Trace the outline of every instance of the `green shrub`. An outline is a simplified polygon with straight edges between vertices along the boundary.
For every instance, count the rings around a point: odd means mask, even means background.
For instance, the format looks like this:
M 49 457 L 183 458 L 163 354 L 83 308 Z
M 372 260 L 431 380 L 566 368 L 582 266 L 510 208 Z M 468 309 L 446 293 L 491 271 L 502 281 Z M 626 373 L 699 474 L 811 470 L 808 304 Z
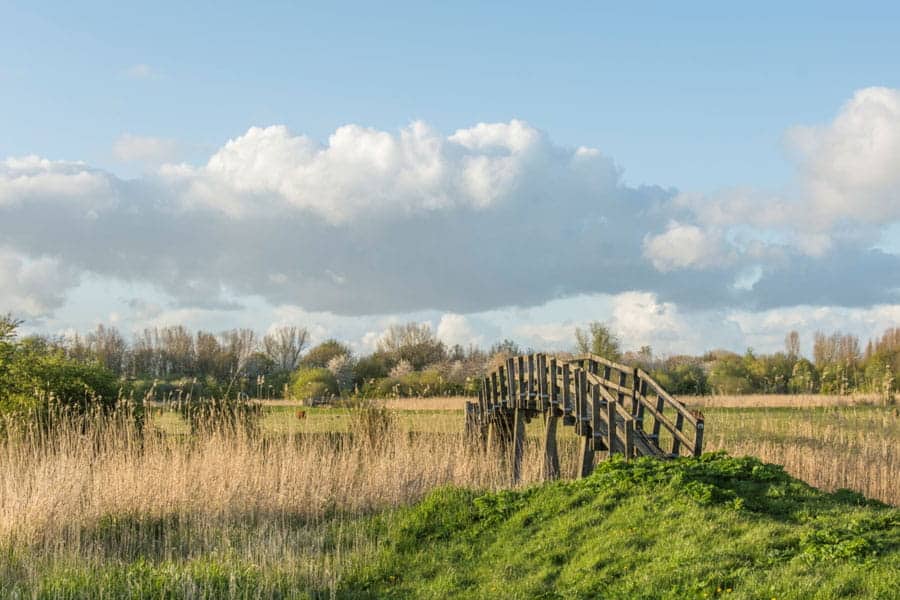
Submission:
M 361 390 L 361 395 L 370 398 L 399 397 L 428 397 L 466 394 L 466 382 L 453 382 L 449 380 L 437 369 L 428 369 L 423 371 L 414 371 L 398 377 L 387 377 L 368 382 Z
M 309 369 L 301 369 L 295 373 L 291 387 L 291 392 L 294 398 L 300 400 L 323 399 L 339 395 L 339 389 L 338 384 L 333 374 L 325 368 L 311 368 Z

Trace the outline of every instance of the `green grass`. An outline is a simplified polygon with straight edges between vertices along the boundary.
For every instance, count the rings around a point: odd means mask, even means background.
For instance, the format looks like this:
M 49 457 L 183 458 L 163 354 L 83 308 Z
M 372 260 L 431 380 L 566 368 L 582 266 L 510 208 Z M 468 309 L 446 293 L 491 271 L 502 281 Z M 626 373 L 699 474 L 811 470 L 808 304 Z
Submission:
M 378 559 L 344 580 L 342 589 L 373 597 L 469 598 L 816 598 L 895 598 L 900 586 L 900 510 L 865 500 L 853 492 L 822 493 L 786 475 L 780 468 L 751 459 L 736 459 L 716 454 L 666 463 L 650 460 L 604 462 L 589 479 L 484 495 L 460 489 L 440 489 L 410 511 L 390 533 L 390 542 Z
M 853 492 L 823 493 L 785 474 L 781 468 L 752 459 L 710 454 L 701 458 L 664 462 L 649 459 L 602 462 L 591 477 L 576 481 L 563 481 L 516 491 L 486 493 L 456 488 L 439 488 L 415 506 L 379 515 L 311 523 L 279 517 L 279 553 L 291 549 L 284 557 L 261 554 L 256 560 L 246 549 L 262 541 L 242 533 L 249 524 L 236 522 L 233 531 L 191 532 L 186 526 L 136 518 L 108 519 L 83 535 L 86 546 L 116 547 L 110 540 L 158 536 L 159 553 L 137 557 L 126 552 L 56 564 L 28 565 L 41 558 L 8 550 L 3 553 L 0 590 L 5 596 L 59 598 L 104 597 L 371 598 L 896 598 L 900 585 L 900 510 L 867 500 Z

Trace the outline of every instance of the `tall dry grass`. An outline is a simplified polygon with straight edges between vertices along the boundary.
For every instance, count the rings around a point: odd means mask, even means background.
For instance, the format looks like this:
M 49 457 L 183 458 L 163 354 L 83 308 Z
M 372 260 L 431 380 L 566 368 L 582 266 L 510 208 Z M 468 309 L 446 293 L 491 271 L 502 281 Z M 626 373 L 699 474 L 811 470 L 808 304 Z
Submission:
M 65 421 L 48 435 L 36 428 L 11 432 L 0 441 L 0 549 L 41 559 L 17 562 L 14 569 L 0 559 L 0 579 L 33 580 L 40 572 L 68 564 L 107 564 L 109 560 L 145 558 L 182 561 L 212 553 L 230 555 L 246 563 L 302 573 L 311 587 L 327 587 L 337 581 L 343 557 L 374 552 L 379 542 L 351 525 L 360 516 L 411 504 L 438 486 L 450 484 L 492 490 L 511 485 L 507 462 L 472 449 L 458 433 L 425 434 L 410 432 L 382 411 L 373 411 L 371 417 L 353 417 L 350 433 L 339 432 L 286 435 L 252 435 L 242 429 L 206 427 L 196 436 L 164 434 L 152 417 L 141 432 L 126 418 Z M 540 455 L 533 441 L 526 450 L 523 485 L 540 479 Z
M 730 408 L 805 408 L 847 406 L 878 406 L 887 404 L 883 395 L 875 394 L 860 394 L 837 395 L 815 394 L 756 394 L 734 395 L 680 396 L 679 400 L 691 407 L 700 409 L 709 407 Z
M 706 434 L 705 451 L 724 450 L 733 455 L 754 455 L 765 461 L 783 465 L 789 473 L 817 487 L 830 491 L 842 488 L 850 489 L 890 504 L 900 505 L 900 411 L 892 408 L 851 407 L 807 409 L 707 410 L 706 415 Z

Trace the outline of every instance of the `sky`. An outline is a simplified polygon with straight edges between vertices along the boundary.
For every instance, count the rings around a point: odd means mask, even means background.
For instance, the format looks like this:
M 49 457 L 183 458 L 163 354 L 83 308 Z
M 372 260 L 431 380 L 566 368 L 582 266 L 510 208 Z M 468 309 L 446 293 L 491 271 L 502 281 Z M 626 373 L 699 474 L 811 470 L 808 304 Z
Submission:
M 575 327 L 596 319 L 612 326 L 628 349 L 650 344 L 658 354 L 696 353 L 713 348 L 779 350 L 787 331 L 797 329 L 808 351 L 814 331 L 849 331 L 865 340 L 900 322 L 900 9 L 892 3 L 757 3 L 742 8 L 720 3 L 329 3 L 152 3 L 13 3 L 0 0 L 0 310 L 24 319 L 26 331 L 59 334 L 110 323 L 127 332 L 174 323 L 211 330 L 303 324 L 320 340 L 334 335 L 367 353 L 390 323 L 427 321 L 446 343 L 487 345 L 506 337 L 539 349 L 568 349 Z

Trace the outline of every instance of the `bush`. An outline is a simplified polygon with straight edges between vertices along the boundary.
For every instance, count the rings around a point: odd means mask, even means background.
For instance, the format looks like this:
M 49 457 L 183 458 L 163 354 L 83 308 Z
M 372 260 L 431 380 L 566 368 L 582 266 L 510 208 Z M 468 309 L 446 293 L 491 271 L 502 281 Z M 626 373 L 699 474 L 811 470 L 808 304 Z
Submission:
M 44 354 L 19 347 L 10 366 L 5 395 L 0 401 L 4 409 L 40 409 L 52 402 L 76 412 L 84 412 L 99 405 L 103 410 L 115 406 L 119 393 L 119 382 L 114 373 L 97 363 L 81 363 L 68 358 L 60 350 Z
M 327 368 L 313 368 L 309 369 L 301 369 L 295 373 L 291 387 L 292 396 L 296 399 L 303 400 L 312 400 L 327 399 L 339 395 L 339 389 L 337 381 L 333 374 Z
M 349 347 L 333 339 L 329 339 L 314 347 L 300 360 L 300 365 L 301 369 L 307 369 L 326 368 L 329 361 L 337 356 L 346 355 L 351 355 L 352 351 Z
M 367 383 L 361 390 L 361 395 L 370 398 L 401 397 L 428 397 L 466 394 L 466 382 L 455 382 L 448 380 L 438 369 L 429 369 L 424 371 L 413 371 L 397 377 L 387 377 Z

